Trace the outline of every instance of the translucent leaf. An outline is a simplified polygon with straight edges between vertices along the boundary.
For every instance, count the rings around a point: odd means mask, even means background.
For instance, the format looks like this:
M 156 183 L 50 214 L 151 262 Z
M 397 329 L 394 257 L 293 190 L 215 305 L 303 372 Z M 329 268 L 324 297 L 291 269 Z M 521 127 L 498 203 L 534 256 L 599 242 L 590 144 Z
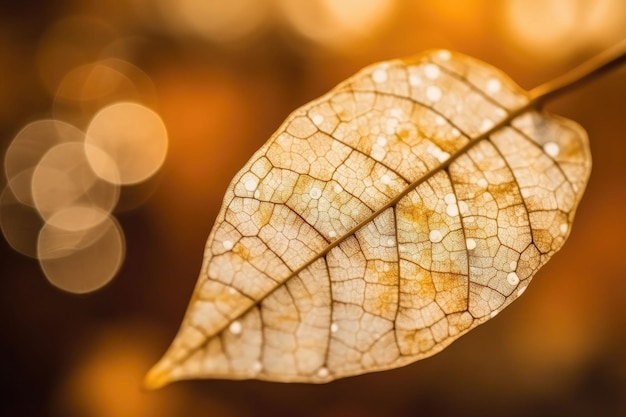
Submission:
M 146 377 L 148 386 L 159 386 L 174 380 L 201 377 L 321 383 L 357 374 L 395 368 L 435 354 L 474 327 L 490 319 L 525 291 L 534 274 L 563 244 L 569 234 L 575 210 L 589 176 L 591 163 L 586 134 L 577 124 L 536 109 L 536 103 L 503 73 L 475 59 L 445 51 L 433 51 L 410 59 L 385 62 L 364 69 L 327 94 L 295 111 L 234 178 L 209 238 L 198 283 L 179 332 L 165 356 Z

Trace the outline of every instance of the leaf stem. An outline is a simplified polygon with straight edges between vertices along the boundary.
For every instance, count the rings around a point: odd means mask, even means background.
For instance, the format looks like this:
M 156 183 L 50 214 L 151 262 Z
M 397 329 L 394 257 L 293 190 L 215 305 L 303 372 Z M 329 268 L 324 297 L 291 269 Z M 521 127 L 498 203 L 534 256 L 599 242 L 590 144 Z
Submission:
M 548 82 L 537 87 L 530 91 L 531 101 L 539 105 L 561 94 L 595 78 L 625 63 L 626 63 L 626 38 L 625 40 L 591 58 L 572 70 Z

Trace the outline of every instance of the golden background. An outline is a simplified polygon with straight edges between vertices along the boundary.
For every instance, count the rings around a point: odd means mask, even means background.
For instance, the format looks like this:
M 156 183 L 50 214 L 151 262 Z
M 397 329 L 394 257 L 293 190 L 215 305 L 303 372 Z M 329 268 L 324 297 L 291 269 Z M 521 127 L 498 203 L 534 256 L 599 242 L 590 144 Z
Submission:
M 152 393 L 141 389 L 143 375 L 165 350 L 175 333 L 195 283 L 205 242 L 230 179 L 294 109 L 323 93 L 364 66 L 377 61 L 411 55 L 430 48 L 446 48 L 475 56 L 505 71 L 524 88 L 532 89 L 626 38 L 626 4 L 621 0 L 470 1 L 348 0 L 67 0 L 14 2 L 0 7 L 0 153 L 3 157 L 11 141 L 26 123 L 53 116 L 84 129 L 96 111 L 119 100 L 137 101 L 159 113 L 168 131 L 169 149 L 161 170 L 144 184 L 124 187 L 115 214 L 124 232 L 126 258 L 117 276 L 103 289 L 83 296 L 66 293 L 49 284 L 36 261 L 16 253 L 4 239 L 0 243 L 1 350 L 2 416 L 116 417 L 297 415 L 302 416 L 481 416 L 626 415 L 626 68 L 620 68 L 550 103 L 547 109 L 581 123 L 590 136 L 594 168 L 567 245 L 537 276 L 523 297 L 484 326 L 479 327 L 436 356 L 401 369 L 346 379 L 320 386 L 209 380 L 176 383 Z M 113 58 L 132 65 L 133 75 L 121 80 L 97 73 L 67 75 L 80 66 Z

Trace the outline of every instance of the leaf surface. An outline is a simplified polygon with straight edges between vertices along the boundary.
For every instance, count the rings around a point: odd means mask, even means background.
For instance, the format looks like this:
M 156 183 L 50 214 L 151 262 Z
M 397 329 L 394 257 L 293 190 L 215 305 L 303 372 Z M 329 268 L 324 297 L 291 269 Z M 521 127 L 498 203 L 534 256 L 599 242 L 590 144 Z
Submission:
M 573 122 L 538 110 L 530 95 L 493 67 L 472 58 L 446 51 L 433 51 L 408 59 L 390 61 L 367 67 L 318 99 L 296 110 L 232 180 L 206 247 L 201 273 L 181 327 L 166 355 L 149 373 L 146 384 L 156 387 L 175 380 L 201 377 L 319 383 L 353 375 L 399 367 L 439 352 L 463 334 L 491 318 L 523 293 L 535 273 L 565 242 L 590 172 L 591 160 L 585 131 Z

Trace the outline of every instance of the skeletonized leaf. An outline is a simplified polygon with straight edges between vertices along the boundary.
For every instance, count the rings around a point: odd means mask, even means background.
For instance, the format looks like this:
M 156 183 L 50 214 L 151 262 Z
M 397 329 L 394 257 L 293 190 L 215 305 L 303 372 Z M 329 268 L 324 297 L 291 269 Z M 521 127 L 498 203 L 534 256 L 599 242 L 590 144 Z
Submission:
M 437 353 L 466 332 L 493 317 L 524 292 L 534 274 L 564 244 L 590 172 L 591 163 L 586 134 L 577 124 L 536 109 L 536 103 L 503 73 L 475 59 L 446 51 L 433 51 L 410 59 L 389 61 L 366 68 L 320 98 L 296 110 L 234 178 L 208 241 L 199 280 L 180 330 L 166 355 L 149 373 L 146 384 L 156 387 L 173 380 L 203 377 L 320 383 L 363 373 L 399 367 Z

